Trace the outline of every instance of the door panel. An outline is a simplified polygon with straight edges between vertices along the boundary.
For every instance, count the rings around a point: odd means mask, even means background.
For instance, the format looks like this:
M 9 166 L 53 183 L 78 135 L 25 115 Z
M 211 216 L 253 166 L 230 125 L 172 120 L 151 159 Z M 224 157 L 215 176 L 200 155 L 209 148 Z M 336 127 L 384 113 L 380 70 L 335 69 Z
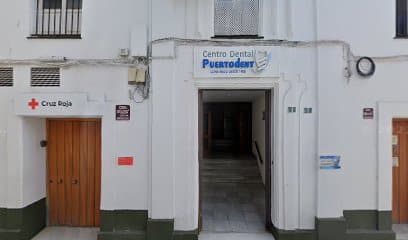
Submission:
M 64 134 L 65 142 L 64 140 L 65 160 L 65 169 L 64 186 L 66 197 L 67 204 L 65 204 L 65 218 L 64 225 L 71 225 L 72 223 L 72 214 L 68 214 L 72 212 L 72 204 L 68 204 L 68 202 L 72 202 L 72 186 L 71 182 L 72 176 L 72 170 L 73 172 L 72 165 L 73 161 L 69 159 L 73 159 L 73 151 L 72 126 L 72 122 L 66 122 L 64 125 Z
M 398 119 L 393 121 L 393 157 L 392 161 L 394 162 L 393 171 L 393 212 L 392 214 L 394 223 L 399 223 L 404 224 L 408 223 L 408 158 L 408 120 L 402 120 Z
M 80 126 L 81 122 L 73 122 L 73 148 L 72 175 L 72 179 L 73 183 L 72 188 L 72 196 L 71 200 L 72 204 L 72 225 L 75 226 L 80 226 L 80 186 L 79 184 L 80 174 Z
M 94 217 L 95 219 L 94 210 L 95 210 L 94 206 L 95 202 L 94 198 L 95 186 L 95 150 L 96 150 L 95 146 L 96 140 L 95 142 L 96 132 L 96 123 L 94 122 L 87 122 L 88 126 L 87 149 L 87 160 L 88 158 L 87 165 L 87 174 L 88 189 L 86 198 L 87 200 L 87 225 L 92 226 L 94 225 Z
M 87 150 L 88 152 L 87 143 L 87 123 L 85 122 L 81 122 L 79 127 L 80 129 L 79 133 L 80 133 L 80 142 L 79 146 L 80 152 L 80 164 L 79 175 L 80 197 L 79 201 L 80 207 L 80 225 L 83 226 L 87 226 L 87 193 L 88 189 L 87 166 Z
M 47 120 L 48 152 L 48 188 L 49 210 L 49 225 L 86 226 L 91 227 L 99 225 L 100 221 L 99 210 L 100 206 L 101 156 L 101 129 L 100 121 L 95 119 L 61 120 Z
M 57 122 L 57 161 L 56 159 L 57 165 L 57 179 L 58 197 L 57 195 L 58 203 L 58 221 L 61 225 L 65 225 L 65 208 L 66 206 L 65 201 L 66 201 L 64 181 L 65 169 L 65 154 L 64 150 L 65 146 L 64 139 L 64 122 Z
M 95 192 L 99 194 L 95 196 L 95 200 L 94 198 L 95 203 L 94 206 L 95 216 L 95 220 L 94 225 L 99 227 L 100 223 L 100 196 L 99 198 L 101 191 L 101 123 L 102 122 L 98 121 L 96 127 L 96 142 L 95 146 L 96 148 L 95 152 L 96 156 L 95 163 Z

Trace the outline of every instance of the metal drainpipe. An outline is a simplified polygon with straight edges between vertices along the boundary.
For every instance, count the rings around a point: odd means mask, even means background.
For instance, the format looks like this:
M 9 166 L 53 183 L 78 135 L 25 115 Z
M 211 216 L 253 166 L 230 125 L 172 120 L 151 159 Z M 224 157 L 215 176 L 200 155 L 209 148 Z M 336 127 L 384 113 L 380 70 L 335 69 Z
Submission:
M 319 57 L 318 55 L 319 51 L 316 45 L 315 58 L 315 65 L 316 63 L 315 72 L 315 76 L 316 82 L 315 91 L 316 91 L 315 95 L 315 99 L 316 109 L 315 108 L 316 116 L 315 114 L 316 119 L 315 121 L 316 127 L 315 125 L 316 131 L 315 130 L 316 135 L 316 139 L 315 141 L 316 147 L 316 159 L 319 159 L 318 158 L 320 145 L 319 126 L 319 121 L 320 115 L 319 111 L 320 107 L 319 102 L 319 88 L 320 84 L 319 73 Z M 318 218 L 319 214 L 318 208 L 319 206 L 319 187 L 320 183 L 319 170 L 319 165 L 318 160 L 316 160 L 316 164 L 315 166 L 316 172 L 315 185 L 316 189 L 315 196 L 315 214 Z M 318 1 L 320 0 L 313 0 L 314 8 L 314 40 L 317 41 L 318 39 Z
M 151 90 L 152 86 L 152 73 L 151 69 L 152 65 L 151 63 L 152 59 L 152 19 L 153 12 L 152 11 L 152 0 L 147 0 L 148 3 L 147 8 L 147 22 L 146 26 L 147 42 L 146 41 L 147 49 L 147 55 L 148 73 L 147 84 L 149 84 L 148 94 L 150 98 L 148 102 L 148 127 L 149 131 L 148 132 L 148 156 L 149 162 L 148 160 L 149 176 L 148 180 L 149 188 L 149 199 L 148 203 L 149 213 L 149 217 L 152 212 L 152 179 L 153 175 L 152 162 L 152 143 L 153 125 L 152 127 L 153 117 L 152 115 L 153 111 L 153 105 L 152 101 L 153 91 Z

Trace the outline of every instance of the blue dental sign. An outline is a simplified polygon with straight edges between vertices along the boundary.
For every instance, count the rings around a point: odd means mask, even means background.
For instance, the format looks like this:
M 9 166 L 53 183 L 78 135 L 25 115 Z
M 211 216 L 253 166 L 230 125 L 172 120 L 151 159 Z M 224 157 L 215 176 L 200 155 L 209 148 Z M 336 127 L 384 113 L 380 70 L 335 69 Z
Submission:
M 341 169 L 340 163 L 341 157 L 339 156 L 329 155 L 327 156 L 320 156 L 320 169 L 323 170 L 332 170 Z
M 274 60 L 274 55 L 272 52 L 273 48 L 249 47 L 209 47 L 207 48 L 201 47 L 195 49 L 194 74 L 196 78 L 230 77 L 272 77 L 277 76 L 277 67 L 273 60 Z
M 255 65 L 255 61 L 256 51 L 254 50 L 250 52 L 245 51 L 241 52 L 236 52 L 232 50 L 229 52 L 229 56 L 234 60 L 230 61 L 210 61 L 210 59 L 219 58 L 226 58 L 228 54 L 226 51 L 218 52 L 220 51 L 210 52 L 204 49 L 203 53 L 202 68 L 217 68 L 221 69 L 230 68 L 230 69 L 237 68 L 237 69 L 242 68 L 250 68 L 252 69 Z M 253 58 L 255 60 L 249 61 L 241 61 L 241 57 L 249 58 Z M 234 58 L 236 58 L 235 62 Z

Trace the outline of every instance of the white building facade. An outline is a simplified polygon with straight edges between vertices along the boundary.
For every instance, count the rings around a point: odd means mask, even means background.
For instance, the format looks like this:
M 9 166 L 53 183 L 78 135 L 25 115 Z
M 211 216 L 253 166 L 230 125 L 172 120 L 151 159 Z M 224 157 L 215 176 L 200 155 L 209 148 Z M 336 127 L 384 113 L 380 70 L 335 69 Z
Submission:
M 62 151 L 66 163 L 75 158 L 70 149 L 75 149 L 75 125 L 91 120 L 98 122 L 94 125 L 96 143 L 100 139 L 100 151 L 91 156 L 100 164 L 87 166 L 96 169 L 94 186 L 101 194 L 76 209 L 95 208 L 91 221 L 82 226 L 100 226 L 99 239 L 114 239 L 124 237 L 131 239 L 195 239 L 199 236 L 200 198 L 199 164 L 200 140 L 200 90 L 270 90 L 270 151 L 266 157 L 270 162 L 270 217 L 265 223 L 276 239 L 396 239 L 392 231 L 393 191 L 393 119 L 408 118 L 408 84 L 405 80 L 408 64 L 406 1 L 366 0 L 362 1 L 284 0 L 235 1 L 258 6 L 250 11 L 244 5 L 231 12 L 241 16 L 238 22 L 220 19 L 219 5 L 227 8 L 232 1 L 210 0 L 170 1 L 166 0 L 138 1 L 124 0 L 115 2 L 104 0 L 30 0 L 26 1 L 2 1 L 0 9 L 0 28 L 4 33 L 0 40 L 0 190 L 0 239 L 29 239 L 48 225 L 70 225 L 74 220 L 48 214 L 52 204 L 52 184 L 65 187 L 64 196 L 74 197 L 75 176 L 56 166 L 55 180 L 51 175 L 49 159 Z M 63 131 L 54 133 L 66 140 L 62 148 L 50 144 L 52 121 L 67 121 Z M 357 61 L 366 55 L 369 60 L 362 60 L 361 73 L 357 69 Z M 68 202 L 59 204 L 56 208 L 66 209 Z

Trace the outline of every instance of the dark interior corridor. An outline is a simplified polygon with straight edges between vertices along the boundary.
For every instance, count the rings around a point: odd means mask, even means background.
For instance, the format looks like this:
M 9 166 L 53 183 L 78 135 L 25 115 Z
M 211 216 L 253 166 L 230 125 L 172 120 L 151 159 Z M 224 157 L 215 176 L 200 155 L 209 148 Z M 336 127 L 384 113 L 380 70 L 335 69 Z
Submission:
M 265 192 L 264 185 L 256 157 L 253 150 L 252 121 L 252 102 L 209 102 L 203 104 L 203 157 L 201 168 L 202 230 L 208 232 L 237 232 L 244 233 L 265 232 Z

